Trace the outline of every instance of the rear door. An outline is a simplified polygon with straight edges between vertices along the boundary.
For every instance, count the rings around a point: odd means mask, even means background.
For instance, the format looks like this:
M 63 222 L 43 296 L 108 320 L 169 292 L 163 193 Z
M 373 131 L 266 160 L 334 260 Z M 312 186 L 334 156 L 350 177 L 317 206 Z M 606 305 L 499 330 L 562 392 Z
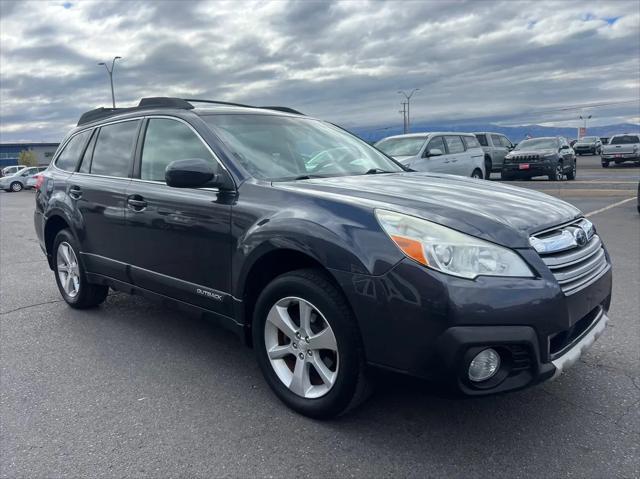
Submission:
M 133 165 L 133 157 L 142 120 L 134 119 L 115 122 L 104 125 L 94 132 L 90 142 L 86 149 L 78 172 L 74 173 L 68 180 L 68 195 L 75 203 L 80 216 L 78 237 L 82 256 L 88 271 L 101 274 L 123 281 L 129 281 L 124 261 L 131 246 L 125 225 L 126 189 L 130 181 Z
M 231 204 L 234 197 L 211 188 L 173 188 L 165 184 L 165 168 L 173 160 L 195 158 L 207 160 L 216 168 L 222 168 L 211 150 L 192 127 L 184 120 L 168 117 L 151 117 L 147 119 L 136 166 L 135 176 L 127 190 L 126 216 L 128 248 L 125 262 L 131 265 L 131 277 L 135 285 L 232 317 L 232 298 L 230 294 L 231 248 L 230 234 L 231 222 Z

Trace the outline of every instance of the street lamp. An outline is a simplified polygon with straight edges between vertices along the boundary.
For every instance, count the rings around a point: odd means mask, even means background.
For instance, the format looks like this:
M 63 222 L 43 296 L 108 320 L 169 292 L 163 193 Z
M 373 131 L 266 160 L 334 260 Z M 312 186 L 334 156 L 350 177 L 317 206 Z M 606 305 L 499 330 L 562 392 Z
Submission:
M 114 109 L 116 108 L 114 91 L 113 80 L 113 72 L 116 59 L 120 59 L 123 58 L 119 56 L 115 56 L 112 61 L 110 69 L 107 64 L 104 62 L 97 63 L 100 65 L 104 66 L 109 76 L 110 81 L 112 101 L 112 105 Z
M 587 132 L 587 120 L 592 118 L 592 115 L 588 115 L 582 116 L 584 115 L 579 115 L 579 118 L 584 121 L 584 125 L 583 130 L 584 135 L 582 136 L 585 136 Z M 581 136 L 579 135 L 578 135 L 579 137 Z
M 410 129 L 410 100 L 413 95 L 418 91 L 420 91 L 420 88 L 415 88 L 408 95 L 405 91 L 401 90 L 396 93 L 401 94 L 407 99 L 406 106 L 406 133 L 408 133 Z

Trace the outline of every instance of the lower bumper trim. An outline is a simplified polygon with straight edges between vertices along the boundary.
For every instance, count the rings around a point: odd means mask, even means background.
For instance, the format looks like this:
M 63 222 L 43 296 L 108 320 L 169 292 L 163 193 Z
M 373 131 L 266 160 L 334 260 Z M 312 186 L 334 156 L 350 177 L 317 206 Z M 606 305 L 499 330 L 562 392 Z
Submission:
M 603 310 L 600 318 L 596 320 L 596 323 L 587 334 L 580 339 L 574 346 L 561 356 L 551 361 L 553 365 L 556 369 L 554 374 L 550 380 L 553 380 L 560 376 L 562 372 L 576 363 L 583 353 L 587 351 L 596 340 L 600 337 L 604 330 L 609 319 L 607 315 Z

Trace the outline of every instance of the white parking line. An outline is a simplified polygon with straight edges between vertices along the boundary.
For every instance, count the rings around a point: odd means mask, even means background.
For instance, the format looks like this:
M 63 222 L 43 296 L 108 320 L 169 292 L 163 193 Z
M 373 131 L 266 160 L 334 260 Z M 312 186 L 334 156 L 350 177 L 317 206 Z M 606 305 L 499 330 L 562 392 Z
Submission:
M 631 197 L 612 204 L 608 206 L 592 211 L 586 214 L 585 213 L 585 217 L 589 217 L 600 213 L 618 206 L 633 200 L 636 200 L 636 197 Z

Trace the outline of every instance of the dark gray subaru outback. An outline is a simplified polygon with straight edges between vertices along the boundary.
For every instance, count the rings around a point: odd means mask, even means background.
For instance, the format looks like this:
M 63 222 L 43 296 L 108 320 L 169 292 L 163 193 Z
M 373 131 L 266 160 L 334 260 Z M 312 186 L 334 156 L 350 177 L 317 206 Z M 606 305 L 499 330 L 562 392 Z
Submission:
M 276 395 L 290 407 L 311 417 L 332 417 L 365 398 L 369 365 L 429 379 L 467 395 L 482 395 L 523 388 L 558 375 L 595 341 L 606 325 L 611 293 L 610 259 L 592 224 L 575 207 L 542 193 L 463 177 L 411 172 L 369 145 L 335 126 L 280 107 L 255 107 L 170 98 L 150 98 L 131 109 L 100 109 L 85 113 L 63 142 L 37 188 L 35 228 L 64 300 L 73 308 L 95 307 L 105 300 L 109 288 L 172 301 L 223 323 L 254 348 L 262 372 Z

